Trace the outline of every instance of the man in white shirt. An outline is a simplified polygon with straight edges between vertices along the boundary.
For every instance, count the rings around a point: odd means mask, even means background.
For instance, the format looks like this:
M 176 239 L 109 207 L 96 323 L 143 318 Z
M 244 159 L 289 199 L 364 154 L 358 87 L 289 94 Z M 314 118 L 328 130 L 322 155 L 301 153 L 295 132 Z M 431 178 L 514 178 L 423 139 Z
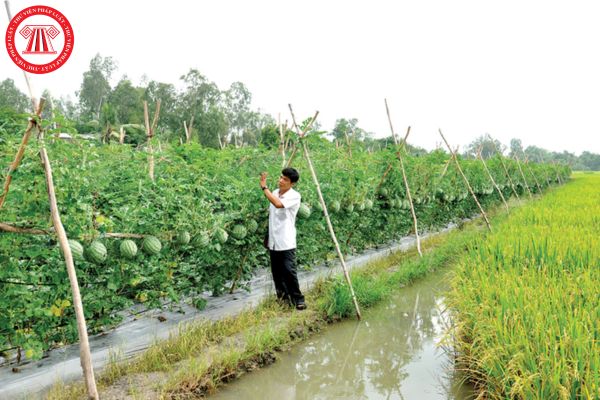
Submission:
M 279 188 L 271 192 L 266 185 L 266 178 L 267 174 L 263 172 L 260 177 L 260 186 L 270 203 L 269 210 L 269 233 L 267 246 L 270 254 L 272 274 L 278 299 L 291 302 L 299 311 L 306 308 L 304 297 L 301 293 L 297 277 L 295 262 L 296 238 L 295 220 L 301 201 L 301 195 L 292 188 L 299 179 L 299 172 L 293 168 L 284 168 L 278 182 Z

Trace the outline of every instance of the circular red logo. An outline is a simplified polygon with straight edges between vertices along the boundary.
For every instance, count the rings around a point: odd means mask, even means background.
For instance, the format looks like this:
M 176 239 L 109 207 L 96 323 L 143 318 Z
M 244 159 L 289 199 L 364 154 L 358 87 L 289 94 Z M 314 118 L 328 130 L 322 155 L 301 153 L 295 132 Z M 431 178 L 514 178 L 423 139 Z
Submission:
M 46 6 L 33 6 L 22 10 L 13 17 L 8 26 L 5 38 L 6 47 L 10 57 L 16 65 L 25 71 L 38 74 L 48 73 L 56 70 L 65 64 L 73 51 L 74 37 L 71 25 L 65 16 L 54 8 Z

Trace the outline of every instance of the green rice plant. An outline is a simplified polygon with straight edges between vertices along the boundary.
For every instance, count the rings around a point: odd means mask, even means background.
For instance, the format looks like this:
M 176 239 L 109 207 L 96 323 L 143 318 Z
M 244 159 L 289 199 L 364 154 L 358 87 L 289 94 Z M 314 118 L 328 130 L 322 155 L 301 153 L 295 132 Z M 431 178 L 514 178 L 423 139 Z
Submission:
M 581 174 L 564 187 L 550 191 L 545 197 L 513 211 L 509 218 L 494 225 L 494 233 L 478 240 L 459 264 L 449 302 L 457 314 L 459 365 L 465 370 L 480 392 L 487 398 L 549 399 L 558 398 L 600 398 L 600 204 L 600 176 Z

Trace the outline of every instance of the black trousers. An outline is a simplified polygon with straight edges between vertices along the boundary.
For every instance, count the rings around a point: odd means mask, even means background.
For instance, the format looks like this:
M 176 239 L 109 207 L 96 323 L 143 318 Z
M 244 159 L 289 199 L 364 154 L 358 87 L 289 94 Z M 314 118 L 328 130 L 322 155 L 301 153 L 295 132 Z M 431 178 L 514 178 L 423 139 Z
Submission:
M 295 249 L 289 249 L 291 250 L 275 251 L 270 249 L 271 268 L 277 296 L 278 299 L 288 300 L 292 302 L 293 304 L 304 303 L 304 297 L 300 290 L 297 276 L 296 267 Z

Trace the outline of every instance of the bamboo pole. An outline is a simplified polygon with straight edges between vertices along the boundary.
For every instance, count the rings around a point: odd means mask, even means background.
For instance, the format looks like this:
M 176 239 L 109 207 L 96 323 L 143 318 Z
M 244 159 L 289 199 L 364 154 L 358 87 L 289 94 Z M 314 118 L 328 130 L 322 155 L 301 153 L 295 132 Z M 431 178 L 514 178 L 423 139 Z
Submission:
M 288 105 L 292 116 L 293 123 L 300 138 L 302 146 L 312 177 L 317 189 L 317 193 L 322 207 L 325 218 L 332 240 L 334 243 L 338 257 L 339 257 L 345 278 L 350 290 L 351 295 L 355 308 L 357 317 L 360 321 L 361 317 L 360 309 L 344 259 L 343 255 L 330 219 L 326 204 L 324 200 L 318 179 L 310 157 L 309 151 L 305 141 L 303 139 L 304 135 L 308 130 L 307 128 L 302 134 L 296 123 L 291 104 Z M 317 111 L 310 124 L 315 120 L 319 112 Z
M 344 131 L 344 133 L 346 141 L 348 147 L 348 151 L 349 153 L 350 159 L 352 159 L 352 155 L 351 144 L 349 137 L 346 131 Z
M 120 133 L 119 142 L 120 144 L 124 144 L 125 132 L 123 126 L 121 126 L 120 129 Z
M 245 255 L 241 261 L 239 268 L 233 281 L 229 291 L 230 294 L 233 294 L 234 291 L 243 271 L 243 267 L 245 263 L 249 253 L 245 251 Z
M 75 268 L 71 251 L 68 240 L 58 209 L 50 161 L 46 151 L 43 135 L 43 131 L 38 126 L 40 142 L 41 143 L 40 156 L 44 168 L 50 207 L 50 211 L 54 229 L 58 237 L 60 247 L 64 256 L 68 275 L 72 291 L 73 301 L 76 316 L 78 333 L 80 344 L 80 363 L 82 367 L 89 399 L 99 400 L 92 363 L 86 324 L 80 292 Z M 43 108 L 44 99 L 41 99 L 39 109 Z
M 156 127 L 158 121 L 158 117 L 160 110 L 160 106 L 161 102 L 159 98 L 156 104 L 155 113 L 153 119 L 152 125 L 150 125 L 149 118 L 148 106 L 147 101 L 144 101 L 144 118 L 147 136 L 147 145 L 148 157 L 149 175 L 150 179 L 154 182 L 155 181 L 154 172 L 154 166 L 155 168 L 153 149 L 151 141 L 154 135 L 154 131 Z
M 7 173 L 4 185 L 2 194 L 0 196 L 0 209 L 1 209 L 5 201 L 9 191 L 10 185 L 12 180 L 12 176 L 20 164 L 23 158 L 26 147 L 33 131 L 34 127 L 37 127 L 37 118 L 40 118 L 44 103 L 43 99 L 35 112 L 35 116 L 29 118 L 29 122 L 26 130 L 22 138 L 21 143 L 17 152 L 14 160 L 11 164 Z
M 450 157 L 446 162 L 442 173 L 441 176 L 441 178 L 443 178 L 447 172 L 447 170 L 452 160 L 452 157 Z M 456 152 L 458 152 L 459 146 L 456 146 L 455 151 Z
M 556 163 L 557 165 L 556 161 L 553 161 L 553 162 L 555 169 L 556 176 L 559 183 L 560 184 L 562 185 L 562 179 L 560 178 L 560 174 L 558 173 L 558 169 Z
M 190 144 L 192 139 L 193 133 L 193 127 L 194 119 L 194 115 L 191 116 L 189 127 L 188 125 L 187 130 L 186 143 Z
M 486 163 L 481 153 L 481 147 L 480 147 L 477 154 L 478 157 L 481 161 L 483 165 L 485 170 L 487 173 L 490 180 L 500 196 L 506 209 L 507 213 L 510 213 L 508 205 L 504 196 L 502 192 L 493 177 L 489 169 L 488 168 Z
M 525 162 L 524 160 L 526 168 L 528 169 L 530 173 L 533 177 L 539 192 L 540 194 L 542 191 L 542 189 L 537 178 L 533 172 L 532 168 L 529 165 L 528 161 L 528 157 L 526 157 Z
M 284 168 L 286 164 L 285 147 L 286 146 L 285 139 L 285 134 L 283 125 L 281 122 L 281 117 L 279 113 L 278 118 L 278 123 L 280 138 L 280 142 L 279 149 L 281 154 L 282 160 L 282 168 Z
M 295 129 L 299 132 L 299 136 L 302 137 L 311 129 L 314 122 L 318 114 L 318 111 L 312 118 L 304 129 L 304 130 L 300 131 L 300 129 L 297 125 L 295 119 L 293 122 Z M 294 148 L 286 165 L 286 167 L 292 166 L 291 165 L 291 164 L 294 158 L 298 148 L 298 146 L 294 146 Z
M 494 141 L 492 141 L 492 145 L 493 144 L 496 151 L 496 152 L 500 154 L 500 161 L 502 166 L 511 186 L 513 192 L 518 200 L 520 200 L 520 198 L 517 192 L 513 181 L 504 162 L 503 156 L 502 154 L 497 147 Z
M 385 108 L 386 106 L 386 111 L 388 119 L 390 125 L 390 129 L 392 133 L 392 135 L 394 142 L 395 145 L 398 145 L 398 142 L 393 128 L 390 116 L 389 109 L 387 101 L 388 100 L 384 98 Z
M 47 235 L 51 234 L 51 230 L 47 230 L 31 228 L 23 228 L 19 227 L 9 224 L 0 222 L 0 231 L 12 233 L 26 234 L 43 235 Z
M 31 85 L 29 78 L 29 74 L 24 70 L 23 69 L 23 74 L 25 79 L 29 94 L 32 107 L 32 112 L 35 113 L 38 108 L 36 104 L 37 104 L 36 98 L 33 95 L 33 93 Z M 5 0 L 5 7 L 7 14 L 9 22 L 9 25 L 13 17 L 10 9 L 10 5 L 9 0 Z
M 403 180 L 407 196 L 409 201 L 411 213 L 413 221 L 413 226 L 416 238 L 417 250 L 421 258 L 423 255 L 421 248 L 420 238 L 418 230 L 418 222 L 415 211 L 405 169 L 404 164 L 403 158 L 401 154 L 401 149 L 406 146 L 406 140 L 410 132 L 410 126 L 409 126 L 405 137 L 405 141 L 401 144 L 400 148 L 396 152 L 396 156 L 400 164 Z M 387 100 L 384 99 L 386 106 L 386 111 L 391 131 L 393 137 L 396 138 L 396 135 L 392 123 L 391 118 L 387 104 Z M 398 144 L 396 140 L 396 145 Z
M 519 170 L 525 186 L 528 192 L 530 199 L 534 198 L 527 182 L 520 164 L 518 157 L 515 155 L 514 157 L 517 163 L 518 168 Z
M 487 226 L 490 231 L 492 230 L 491 225 L 486 214 L 478 200 L 468 180 L 464 174 L 456 156 L 456 153 L 452 151 L 452 149 L 443 134 L 440 128 L 439 132 L 448 149 L 451 153 L 451 155 L 454 160 L 458 170 L 466 184 L 472 196 L 481 212 L 483 216 Z

